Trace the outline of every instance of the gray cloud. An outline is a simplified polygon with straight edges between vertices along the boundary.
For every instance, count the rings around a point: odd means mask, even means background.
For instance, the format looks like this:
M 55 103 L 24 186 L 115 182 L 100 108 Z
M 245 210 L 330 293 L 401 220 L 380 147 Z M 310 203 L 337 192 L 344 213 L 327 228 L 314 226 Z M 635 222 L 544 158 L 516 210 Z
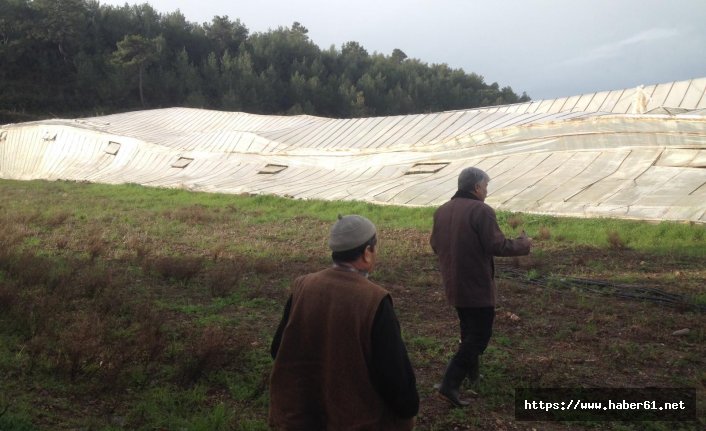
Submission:
M 633 49 L 638 45 L 642 45 L 647 43 L 679 37 L 680 33 L 678 29 L 672 28 L 652 28 L 638 33 L 630 37 L 614 42 L 604 44 L 596 47 L 581 55 L 562 62 L 557 63 L 556 66 L 574 66 L 587 64 L 607 59 L 616 58 L 624 55 L 628 50 Z

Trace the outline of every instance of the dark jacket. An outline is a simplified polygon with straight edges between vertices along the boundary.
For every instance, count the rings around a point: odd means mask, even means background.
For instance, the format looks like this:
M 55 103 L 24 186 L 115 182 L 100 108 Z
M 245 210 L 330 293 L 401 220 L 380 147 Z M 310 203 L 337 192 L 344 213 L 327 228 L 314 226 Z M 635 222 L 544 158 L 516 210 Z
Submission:
M 278 344 L 272 348 L 275 360 L 270 381 L 270 427 L 280 430 L 408 430 L 412 428 L 412 418 L 404 419 L 394 413 L 373 381 L 375 371 L 370 366 L 375 362 L 372 333 L 382 305 L 389 301 L 389 293 L 357 273 L 338 268 L 331 268 L 296 279 L 292 288 L 291 303 L 285 310 L 284 328 L 275 338 Z M 418 398 L 413 374 L 405 351 L 402 347 L 405 365 L 398 372 L 409 373 L 407 392 L 412 392 L 413 409 L 407 413 L 413 417 L 418 408 Z M 399 338 L 399 327 L 394 320 L 394 328 Z
M 434 215 L 434 222 L 430 243 L 439 260 L 442 279 L 449 304 L 455 307 L 494 307 L 496 299 L 493 256 L 508 256 L 527 255 L 531 249 L 529 241 L 520 239 L 512 240 L 506 239 L 498 226 L 495 213 L 493 209 L 470 193 L 458 192 L 451 200 L 438 208 Z

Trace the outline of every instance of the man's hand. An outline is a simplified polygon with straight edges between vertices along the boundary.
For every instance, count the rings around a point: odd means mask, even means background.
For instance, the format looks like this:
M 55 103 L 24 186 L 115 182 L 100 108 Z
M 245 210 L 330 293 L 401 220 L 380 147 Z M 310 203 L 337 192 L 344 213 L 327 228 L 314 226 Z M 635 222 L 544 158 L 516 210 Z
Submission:
M 527 235 L 524 229 L 521 232 L 520 236 L 518 238 L 519 240 L 526 241 L 531 247 L 532 243 L 532 239 L 529 237 Z

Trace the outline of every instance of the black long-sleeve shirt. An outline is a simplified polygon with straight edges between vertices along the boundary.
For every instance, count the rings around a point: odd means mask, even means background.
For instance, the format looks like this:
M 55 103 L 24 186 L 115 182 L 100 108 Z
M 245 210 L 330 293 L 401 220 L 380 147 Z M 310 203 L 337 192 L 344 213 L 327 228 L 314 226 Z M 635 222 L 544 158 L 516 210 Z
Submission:
M 372 357 L 370 374 L 373 385 L 384 401 L 395 414 L 402 418 L 410 418 L 418 414 L 419 404 L 419 398 L 416 388 L 416 379 L 403 341 L 401 337 L 399 324 L 395 314 L 391 298 L 387 295 L 381 302 L 376 312 L 371 332 Z M 289 319 L 292 300 L 291 295 L 285 306 L 283 316 L 275 334 L 271 347 L 271 357 L 275 359 L 281 342 L 283 333 Z

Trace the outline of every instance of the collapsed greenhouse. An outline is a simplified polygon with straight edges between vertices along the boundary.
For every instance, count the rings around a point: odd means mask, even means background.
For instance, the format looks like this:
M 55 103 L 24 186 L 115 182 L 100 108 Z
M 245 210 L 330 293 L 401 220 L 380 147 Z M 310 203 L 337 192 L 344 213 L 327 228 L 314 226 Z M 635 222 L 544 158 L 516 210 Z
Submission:
M 0 178 L 86 181 L 115 184 L 127 183 L 210 192 L 271 194 L 303 199 L 356 200 L 395 205 L 434 206 L 445 202 L 455 192 L 458 173 L 467 166 L 479 166 L 491 175 L 488 203 L 501 210 L 583 217 L 605 217 L 706 222 L 706 78 L 501 106 L 423 114 L 367 118 L 335 119 L 310 116 L 269 116 L 186 108 L 165 108 L 78 119 L 57 119 L 0 126 Z

